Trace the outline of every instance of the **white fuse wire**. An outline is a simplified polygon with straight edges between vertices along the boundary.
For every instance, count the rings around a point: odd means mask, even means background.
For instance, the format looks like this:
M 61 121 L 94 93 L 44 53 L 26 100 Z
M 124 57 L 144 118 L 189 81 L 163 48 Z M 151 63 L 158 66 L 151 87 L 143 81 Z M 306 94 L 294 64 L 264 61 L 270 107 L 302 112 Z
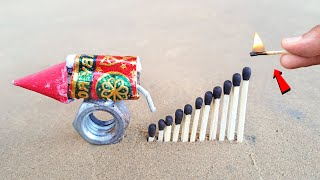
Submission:
M 140 85 L 137 85 L 137 87 L 138 91 L 142 93 L 146 98 L 150 109 L 152 111 L 150 112 L 154 112 L 156 111 L 156 107 L 155 107 L 151 97 L 150 93 L 146 90 Z

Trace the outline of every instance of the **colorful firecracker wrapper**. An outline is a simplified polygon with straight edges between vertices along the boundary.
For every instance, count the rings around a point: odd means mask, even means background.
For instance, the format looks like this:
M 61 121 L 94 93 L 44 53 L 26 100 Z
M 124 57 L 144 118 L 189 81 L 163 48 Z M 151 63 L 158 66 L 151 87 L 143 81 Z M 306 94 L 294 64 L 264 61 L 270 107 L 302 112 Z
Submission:
M 136 69 L 137 63 L 137 57 L 129 56 L 118 56 L 84 55 L 80 55 L 75 57 L 70 86 L 70 90 L 69 88 L 71 98 L 77 98 L 75 99 L 83 98 L 107 100 L 118 101 L 116 100 L 138 99 L 139 97 L 137 90 L 138 77 Z
M 83 55 L 69 55 L 67 58 L 67 62 L 56 65 L 37 73 L 27 76 L 17 80 L 13 81 L 14 85 L 22 87 L 50 97 L 64 103 L 68 103 L 75 99 L 79 99 L 106 100 L 116 101 L 121 100 L 134 100 L 139 98 L 138 90 L 145 95 L 146 95 L 151 111 L 156 111 L 149 93 L 139 85 L 139 79 L 141 66 L 139 57 L 131 56 L 90 55 L 81 54 Z

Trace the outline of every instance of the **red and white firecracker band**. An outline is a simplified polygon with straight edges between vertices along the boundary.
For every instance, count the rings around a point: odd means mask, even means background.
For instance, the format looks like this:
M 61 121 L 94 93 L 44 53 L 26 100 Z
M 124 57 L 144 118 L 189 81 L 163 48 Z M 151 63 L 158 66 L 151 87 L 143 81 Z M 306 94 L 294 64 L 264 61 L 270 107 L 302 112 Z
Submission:
M 137 65 L 137 57 L 131 56 L 118 56 L 86 55 L 79 55 L 75 56 L 71 80 L 70 89 L 69 89 L 71 98 L 87 98 L 95 100 L 99 99 L 117 101 L 117 100 L 138 99 L 139 97 L 137 89 L 138 80 Z
M 135 99 L 139 98 L 138 90 L 139 84 L 139 72 L 136 70 L 141 68 L 139 58 L 134 56 L 120 56 L 98 55 L 77 55 L 75 56 L 70 56 L 66 63 L 61 63 L 39 72 L 13 81 L 13 84 L 50 97 L 64 103 L 68 103 L 73 99 L 77 99 L 81 98 L 99 100 L 97 99 L 115 101 L 120 100 Z M 70 57 L 74 57 L 73 60 L 70 61 Z M 72 72 L 71 68 L 67 69 L 72 66 Z

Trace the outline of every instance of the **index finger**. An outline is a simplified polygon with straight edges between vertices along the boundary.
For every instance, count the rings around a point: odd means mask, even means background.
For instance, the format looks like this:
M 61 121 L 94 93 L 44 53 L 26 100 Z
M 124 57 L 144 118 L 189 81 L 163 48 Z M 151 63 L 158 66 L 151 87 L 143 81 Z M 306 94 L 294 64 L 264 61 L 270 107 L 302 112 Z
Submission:
M 313 28 L 302 36 L 291 38 L 287 38 L 282 40 L 282 47 L 288 51 L 289 52 L 293 54 L 305 57 L 312 57 L 320 55 L 320 25 L 317 25 L 317 26 Z

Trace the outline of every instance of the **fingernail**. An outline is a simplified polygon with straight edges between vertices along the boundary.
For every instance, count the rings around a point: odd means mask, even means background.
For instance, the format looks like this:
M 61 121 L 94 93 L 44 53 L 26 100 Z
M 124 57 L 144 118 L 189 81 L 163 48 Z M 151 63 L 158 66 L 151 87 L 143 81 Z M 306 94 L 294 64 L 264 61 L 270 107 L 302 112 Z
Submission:
M 300 41 L 302 38 L 302 36 L 299 36 L 295 37 L 286 38 L 283 40 L 287 43 L 294 43 Z

